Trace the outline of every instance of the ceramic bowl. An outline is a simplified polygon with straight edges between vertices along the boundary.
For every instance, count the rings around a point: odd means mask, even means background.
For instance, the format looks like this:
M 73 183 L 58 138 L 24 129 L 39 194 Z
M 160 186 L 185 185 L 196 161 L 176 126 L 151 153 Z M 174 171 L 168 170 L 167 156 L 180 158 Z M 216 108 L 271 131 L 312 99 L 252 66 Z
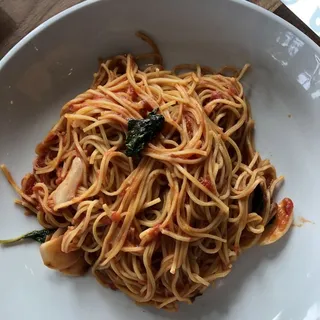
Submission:
M 41 25 L 14 47 L 0 62 L 0 162 L 7 164 L 17 182 L 31 169 L 35 146 L 57 120 L 61 105 L 90 86 L 93 72 L 97 69 L 97 58 L 125 52 L 144 52 L 150 49 L 134 35 L 137 30 L 144 30 L 157 42 L 168 68 L 181 63 L 198 63 L 213 66 L 234 65 L 239 67 L 249 62 L 252 68 L 243 81 L 256 123 L 255 137 L 257 148 L 263 156 L 271 159 L 279 174 L 287 178 L 278 197 L 288 196 L 294 200 L 296 226 L 280 241 L 268 247 L 256 247 L 244 253 L 235 264 L 230 275 L 217 283 L 192 305 L 182 305 L 178 313 L 173 314 L 147 307 L 138 306 L 121 293 L 103 288 L 90 276 L 79 278 L 65 277 L 43 266 L 37 243 L 27 243 L 8 248 L 0 247 L 0 318 L 14 320 L 20 319 L 47 320 L 59 319 L 96 320 L 116 319 L 121 320 L 173 319 L 234 320 L 314 320 L 320 318 L 320 228 L 319 193 L 320 169 L 320 49 L 311 40 L 288 23 L 269 12 L 245 1 L 209 0 L 164 0 L 160 1 L 138 0 L 112 0 L 108 1 L 86 1 L 58 15 Z M 39 228 L 34 218 L 24 216 L 22 210 L 13 203 L 16 196 L 4 178 L 0 176 L 0 238 L 6 238 Z M 301 216 L 313 223 L 302 223 Z

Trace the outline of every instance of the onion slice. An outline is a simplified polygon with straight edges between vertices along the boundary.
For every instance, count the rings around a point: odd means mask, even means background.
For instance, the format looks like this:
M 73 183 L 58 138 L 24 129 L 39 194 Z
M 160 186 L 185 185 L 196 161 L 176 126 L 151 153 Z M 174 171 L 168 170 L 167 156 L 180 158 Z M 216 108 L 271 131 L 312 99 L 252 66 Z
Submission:
M 66 253 L 61 250 L 63 235 L 56 237 L 53 236 L 50 240 L 44 243 L 40 247 L 40 251 L 43 262 L 48 268 L 54 269 L 66 274 L 74 276 L 79 276 L 84 274 L 88 270 L 89 266 L 86 262 L 84 258 L 83 251 L 79 250 Z
M 74 198 L 76 194 L 77 189 L 82 180 L 84 168 L 82 161 L 79 157 L 73 159 L 71 167 L 66 177 L 58 187 L 54 190 L 50 196 L 51 204 L 52 207 L 59 205 L 68 201 Z

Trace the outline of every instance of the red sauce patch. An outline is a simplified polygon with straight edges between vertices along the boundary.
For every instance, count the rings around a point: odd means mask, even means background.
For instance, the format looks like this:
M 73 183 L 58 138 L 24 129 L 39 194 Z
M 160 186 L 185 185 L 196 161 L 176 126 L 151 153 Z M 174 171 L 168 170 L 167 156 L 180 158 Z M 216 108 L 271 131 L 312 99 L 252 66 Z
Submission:
M 142 108 L 150 112 L 153 110 L 153 109 L 149 102 L 144 100 L 143 100 L 141 104 L 142 104 Z
M 287 198 L 286 198 L 282 200 L 286 214 L 291 215 L 293 211 L 294 205 L 291 199 Z
M 29 174 L 24 177 L 21 184 L 22 184 L 23 191 L 28 195 L 31 195 L 33 192 L 33 188 L 36 183 L 36 180 L 33 174 Z
M 199 182 L 209 190 L 213 192 L 214 190 L 213 185 L 211 181 L 209 176 L 205 176 L 207 177 L 201 177 L 199 180 Z
M 34 164 L 34 166 L 38 168 L 42 168 L 46 166 L 45 161 L 45 156 L 39 156 L 35 159 Z
M 63 180 L 62 173 L 62 168 L 60 167 L 58 168 L 57 168 L 56 172 L 57 178 L 55 182 L 57 186 L 58 185 L 61 184 Z
M 228 89 L 228 93 L 231 95 L 237 95 L 238 93 L 237 89 L 233 86 L 232 86 Z
M 192 118 L 188 115 L 185 116 L 185 117 L 187 132 L 190 137 L 193 133 Z
M 46 145 L 42 142 L 37 145 L 35 150 L 38 155 L 42 155 L 47 153 L 49 148 L 48 147 L 47 145 Z
M 143 118 L 146 118 L 148 113 L 147 112 L 145 109 L 141 109 L 140 108 L 139 113 Z
M 142 109 L 147 110 L 149 112 L 153 111 L 153 109 L 151 105 L 147 101 L 143 100 L 142 102 L 141 100 Z
M 277 224 L 280 231 L 283 231 L 286 227 L 291 217 L 293 210 L 294 205 L 293 204 L 292 200 L 288 198 L 284 198 L 280 203 L 278 207 L 277 218 Z
M 211 99 L 214 100 L 219 99 L 223 99 L 223 94 L 219 91 L 213 91 L 211 95 Z
M 127 191 L 128 187 L 125 188 L 121 191 L 120 196 L 122 199 L 124 197 Z
M 162 225 L 158 224 L 153 227 L 149 229 L 148 233 L 151 238 L 153 238 L 157 236 L 158 236 L 158 235 L 160 232 L 160 226 Z
M 130 85 L 127 90 L 127 92 L 130 97 L 132 101 L 136 101 L 136 100 L 138 96 L 134 88 Z
M 121 219 L 121 214 L 119 212 L 115 211 L 113 211 L 111 215 L 111 220 L 114 222 L 119 222 Z
M 67 112 L 73 113 L 79 110 L 83 107 L 83 104 L 73 104 L 69 106 L 67 110 Z
M 52 160 L 55 159 L 57 155 L 57 151 L 49 150 L 48 153 L 49 160 L 50 159 Z

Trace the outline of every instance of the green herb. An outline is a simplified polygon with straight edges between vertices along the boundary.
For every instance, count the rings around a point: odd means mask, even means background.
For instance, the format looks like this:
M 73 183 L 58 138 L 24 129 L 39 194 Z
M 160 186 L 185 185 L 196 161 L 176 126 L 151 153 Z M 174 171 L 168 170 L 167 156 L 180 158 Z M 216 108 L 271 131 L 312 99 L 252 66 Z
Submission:
M 46 239 L 46 237 L 55 231 L 56 230 L 50 229 L 42 229 L 44 230 L 39 230 L 33 231 L 18 237 L 6 240 L 0 240 L 0 244 L 2 244 L 2 245 L 14 243 L 20 241 L 20 240 L 29 239 L 36 241 L 40 243 L 44 243 Z
M 153 111 L 149 113 L 146 119 L 128 119 L 128 132 L 126 140 L 126 152 L 125 150 L 126 155 L 130 157 L 134 156 L 138 156 L 148 142 L 149 142 L 155 137 L 158 132 L 160 132 L 164 124 L 164 116 L 156 114 L 158 109 L 154 109 Z

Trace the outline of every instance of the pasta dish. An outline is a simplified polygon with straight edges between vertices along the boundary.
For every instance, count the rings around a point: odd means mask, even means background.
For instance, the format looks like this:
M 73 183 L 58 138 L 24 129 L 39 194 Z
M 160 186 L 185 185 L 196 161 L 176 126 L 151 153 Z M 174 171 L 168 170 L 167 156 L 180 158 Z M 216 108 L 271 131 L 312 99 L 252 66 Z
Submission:
M 123 54 L 102 61 L 93 81 L 92 87 L 63 106 L 60 119 L 36 149 L 36 158 L 33 164 L 33 172 L 25 175 L 20 187 L 15 183 L 6 167 L 2 165 L 2 170 L 21 198 L 16 202 L 24 207 L 28 214 L 35 215 L 44 230 L 31 233 L 27 236 L 41 242 L 40 250 L 44 265 L 66 274 L 79 276 L 91 269 L 98 281 L 112 289 L 119 289 L 140 304 L 149 304 L 169 310 L 176 310 L 179 302 L 191 303 L 218 279 L 227 276 L 238 256 L 247 249 L 257 244 L 266 245 L 276 241 L 288 231 L 293 219 L 293 203 L 287 197 L 278 204 L 273 201 L 274 192 L 282 177 L 277 177 L 275 169 L 269 160 L 263 159 L 256 150 L 253 141 L 254 121 L 240 81 L 249 67 L 245 66 L 240 71 L 229 66 L 217 71 L 198 65 L 180 65 L 171 70 L 164 69 L 161 55 L 155 43 L 140 32 L 140 37 L 151 45 L 153 53 L 137 56 Z M 153 63 L 144 65 L 145 59 L 152 59 Z

